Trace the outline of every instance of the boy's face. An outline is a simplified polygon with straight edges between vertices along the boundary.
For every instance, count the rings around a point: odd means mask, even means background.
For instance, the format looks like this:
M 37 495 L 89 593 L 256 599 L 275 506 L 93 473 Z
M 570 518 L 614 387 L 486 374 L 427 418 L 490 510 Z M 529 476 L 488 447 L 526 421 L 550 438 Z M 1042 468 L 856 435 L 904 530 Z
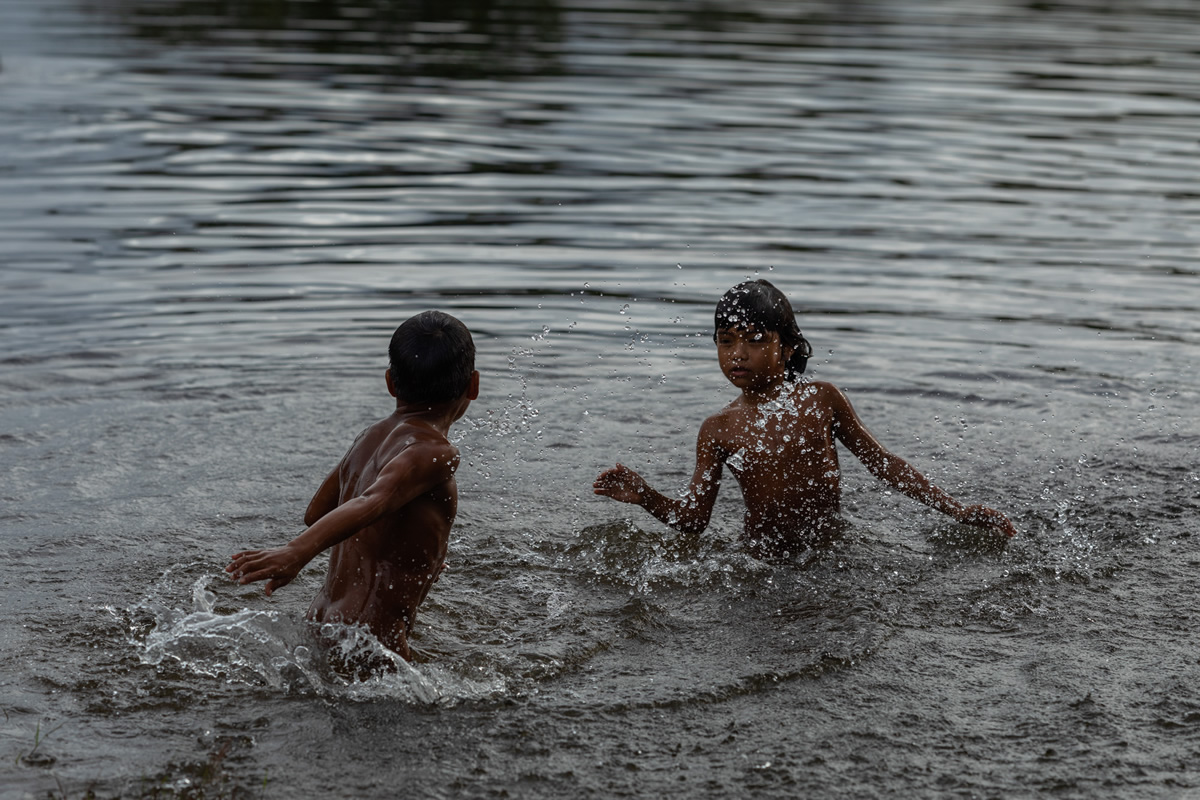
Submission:
M 774 387 L 786 377 L 786 362 L 791 353 L 786 353 L 776 332 L 762 332 L 753 327 L 722 329 L 717 331 L 716 341 L 719 363 L 723 373 L 732 384 L 743 391 L 764 391 Z

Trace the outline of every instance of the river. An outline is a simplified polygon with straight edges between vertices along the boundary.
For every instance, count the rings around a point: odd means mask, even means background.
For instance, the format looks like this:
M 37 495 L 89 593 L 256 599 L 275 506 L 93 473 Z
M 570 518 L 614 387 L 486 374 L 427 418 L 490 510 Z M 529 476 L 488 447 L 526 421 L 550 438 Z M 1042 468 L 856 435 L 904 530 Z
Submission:
M 1178 797 L 1200 790 L 1200 615 L 1191 609 L 1200 557 L 1200 309 L 1198 152 L 1200 9 L 1167 0 L 936 1 L 506 0 L 444 3 L 0 0 L 0 777 L 2 798 L 119 797 Z M 360 428 L 391 410 L 384 382 L 387 338 L 402 319 L 430 307 L 458 315 L 475 335 L 483 392 L 452 433 L 463 456 L 448 568 L 418 618 L 414 664 L 361 680 L 345 677 L 302 615 L 324 574 L 320 559 L 273 598 L 225 579 L 228 555 L 294 537 L 308 499 Z M 816 351 L 808 373 L 842 388 L 875 436 L 961 500 L 1004 509 L 1020 531 L 1003 549 L 882 485 L 842 452 L 846 534 L 831 550 L 778 561 L 757 560 L 740 545 L 741 497 L 728 480 L 708 531 L 690 538 L 590 491 L 593 476 L 619 459 L 672 493 L 687 484 L 699 422 L 736 396 L 716 366 L 712 308 L 727 287 L 758 276 L 787 292 Z M 345 649 L 377 652 L 370 636 L 344 630 Z

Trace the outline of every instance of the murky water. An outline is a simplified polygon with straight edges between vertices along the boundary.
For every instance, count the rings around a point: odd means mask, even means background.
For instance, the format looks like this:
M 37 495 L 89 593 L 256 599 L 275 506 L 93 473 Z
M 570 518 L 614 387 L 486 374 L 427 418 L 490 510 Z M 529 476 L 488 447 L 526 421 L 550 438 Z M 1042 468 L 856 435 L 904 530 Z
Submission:
M 3 797 L 618 796 L 1178 797 L 1200 790 L 1200 617 L 1194 611 L 1200 481 L 1197 138 L 1200 11 L 1179 2 L 692 2 L 230 3 L 213 0 L 0 0 L 0 792 Z M 476 333 L 484 391 L 459 427 L 461 504 L 447 571 L 418 622 L 418 664 L 361 682 L 343 676 L 338 658 L 378 647 L 352 630 L 330 651 L 302 621 L 322 564 L 271 599 L 222 577 L 228 553 L 294 536 L 309 496 L 361 426 L 388 411 L 385 342 L 399 320 L 431 306 L 459 315 Z M 790 294 L 817 353 L 809 372 L 842 386 L 877 436 L 961 499 L 1008 510 L 1022 533 L 1002 552 L 879 484 L 844 453 L 847 537 L 832 551 L 777 564 L 755 560 L 736 543 L 741 505 L 729 481 L 707 534 L 683 538 L 636 509 L 591 496 L 592 476 L 619 458 L 667 490 L 685 485 L 699 421 L 732 398 L 709 340 L 712 306 L 725 288 L 756 274 Z

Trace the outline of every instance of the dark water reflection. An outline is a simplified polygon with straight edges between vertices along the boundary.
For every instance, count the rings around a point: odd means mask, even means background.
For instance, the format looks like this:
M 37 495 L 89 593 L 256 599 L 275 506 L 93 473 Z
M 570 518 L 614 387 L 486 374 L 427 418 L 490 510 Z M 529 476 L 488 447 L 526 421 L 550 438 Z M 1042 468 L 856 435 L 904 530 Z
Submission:
M 94 13 L 115 16 L 133 37 L 167 45 L 223 48 L 260 48 L 267 53 L 305 53 L 312 57 L 303 61 L 287 56 L 247 64 L 234 61 L 224 64 L 227 74 L 250 78 L 311 76 L 332 70 L 347 77 L 370 75 L 398 80 L 435 77 L 453 79 L 498 78 L 553 74 L 559 71 L 556 54 L 562 38 L 562 12 L 557 3 L 532 0 L 520 2 L 363 2 L 203 2 L 116 2 L 93 6 Z
M 0 9 L 0 559 L 0 674 L 0 785 L 22 795 L 393 795 L 399 785 L 427 795 L 881 796 L 1170 795 L 1198 786 L 1193 592 L 1200 464 L 1196 149 L 1200 10 L 1174 2 L 445 2 L 2 2 Z M 417 670 L 358 684 L 332 673 L 298 619 L 320 576 L 314 569 L 271 601 L 219 580 L 224 554 L 290 536 L 309 494 L 361 424 L 384 412 L 382 343 L 400 318 L 432 305 L 457 313 L 476 331 L 485 391 L 460 428 L 462 505 L 448 572 L 419 623 Z M 594 472 L 620 457 L 669 489 L 686 480 L 697 423 L 731 397 L 710 350 L 711 305 L 725 288 L 753 273 L 769 277 L 791 295 L 817 351 L 812 373 L 843 386 L 876 434 L 957 495 L 1008 509 L 1023 535 L 997 553 L 844 464 L 849 535 L 836 548 L 779 564 L 757 561 L 735 544 L 740 505 L 731 484 L 705 537 L 680 537 L 587 491 Z M 39 722 L 55 733 L 28 759 Z

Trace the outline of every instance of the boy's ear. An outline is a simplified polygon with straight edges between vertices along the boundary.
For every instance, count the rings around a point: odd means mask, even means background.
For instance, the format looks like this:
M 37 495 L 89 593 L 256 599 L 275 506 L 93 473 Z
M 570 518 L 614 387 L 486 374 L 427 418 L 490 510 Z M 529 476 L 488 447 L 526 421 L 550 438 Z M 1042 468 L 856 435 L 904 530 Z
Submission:
M 388 391 L 391 396 L 396 397 L 397 395 L 397 391 L 393 381 L 391 372 L 390 369 L 385 370 L 385 378 Z
M 479 388 L 480 374 L 477 369 L 471 373 L 466 393 L 467 400 L 473 401 L 477 399 L 479 394 Z

